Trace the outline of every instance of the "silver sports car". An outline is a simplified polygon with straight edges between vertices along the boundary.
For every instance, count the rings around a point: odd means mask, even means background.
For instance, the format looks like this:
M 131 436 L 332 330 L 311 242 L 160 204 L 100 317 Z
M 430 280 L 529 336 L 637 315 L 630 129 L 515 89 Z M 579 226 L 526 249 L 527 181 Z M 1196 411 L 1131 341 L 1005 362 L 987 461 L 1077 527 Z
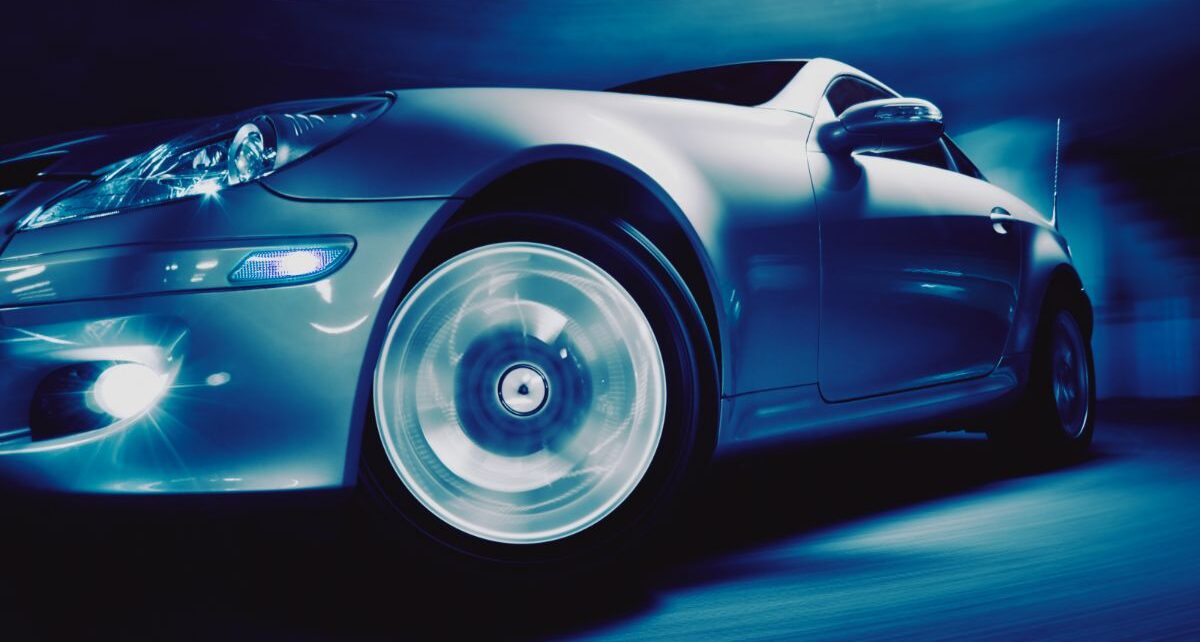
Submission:
M 1095 387 L 1090 346 L 1092 311 L 1056 221 L 990 183 L 944 132 L 941 112 L 929 102 L 901 96 L 862 71 L 828 59 L 750 62 L 672 74 L 598 91 L 446 87 L 273 105 L 203 122 L 170 122 L 9 146 L 0 153 L 0 480 L 6 487 L 88 494 L 197 494 L 351 488 L 374 515 L 454 558 L 537 563 L 596 557 L 639 538 L 711 457 L 782 439 L 961 429 L 984 431 L 1011 456 L 1061 459 L 1080 455 L 1092 438 Z

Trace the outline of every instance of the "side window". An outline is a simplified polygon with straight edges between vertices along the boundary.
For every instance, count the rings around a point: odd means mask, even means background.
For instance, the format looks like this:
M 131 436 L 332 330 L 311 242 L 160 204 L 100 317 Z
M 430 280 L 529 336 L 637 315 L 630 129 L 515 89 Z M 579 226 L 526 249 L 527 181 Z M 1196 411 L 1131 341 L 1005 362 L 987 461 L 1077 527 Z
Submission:
M 826 98 L 836 116 L 840 116 L 851 106 L 868 101 L 894 97 L 892 94 L 863 80 L 851 77 L 844 77 L 835 81 L 827 91 Z M 953 171 L 946 145 L 939 141 L 925 147 L 897 152 L 878 153 L 872 155 L 921 164 Z
M 943 136 L 943 140 L 959 172 L 965 175 L 982 180 L 987 180 L 977 167 L 953 141 L 947 136 Z
M 927 146 L 901 151 L 872 154 L 878 156 L 920 164 L 946 170 L 953 171 L 944 143 L 940 140 Z
M 836 116 L 840 116 L 851 106 L 864 102 L 892 97 L 891 94 L 882 89 L 864 81 L 850 77 L 844 77 L 835 81 L 826 93 L 826 97 Z

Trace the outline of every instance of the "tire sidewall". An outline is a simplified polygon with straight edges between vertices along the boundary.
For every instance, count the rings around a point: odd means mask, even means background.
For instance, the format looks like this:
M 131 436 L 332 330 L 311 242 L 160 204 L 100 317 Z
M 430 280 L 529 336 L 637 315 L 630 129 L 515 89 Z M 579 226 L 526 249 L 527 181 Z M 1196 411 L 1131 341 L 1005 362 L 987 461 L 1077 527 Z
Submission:
M 549 244 L 577 254 L 609 274 L 629 292 L 649 322 L 661 350 L 667 385 L 665 422 L 656 452 L 637 486 L 620 505 L 594 525 L 561 540 L 535 544 L 506 544 L 485 540 L 462 532 L 439 519 L 415 498 L 396 473 L 383 448 L 372 401 L 364 433 L 360 477 L 373 502 L 397 528 L 409 527 L 435 551 L 458 561 L 479 561 L 498 566 L 550 566 L 599 564 L 640 541 L 680 489 L 697 454 L 703 390 L 703 362 L 697 351 L 698 316 L 677 275 L 656 254 L 614 226 L 599 228 L 544 215 L 496 213 L 450 226 L 421 259 L 406 290 L 406 296 L 421 278 L 446 261 L 468 250 L 497 243 L 519 241 Z
M 1094 361 L 1090 338 L 1080 323 L 1078 314 L 1068 305 L 1056 297 L 1049 299 L 1043 307 L 1039 320 L 1028 382 L 1022 398 L 1010 414 L 1004 416 L 1002 424 L 991 434 L 995 442 L 1018 459 L 1035 463 L 1073 461 L 1084 456 L 1093 440 L 1096 411 L 1096 389 Z M 1083 427 L 1079 434 L 1072 437 L 1063 428 L 1054 397 L 1052 361 L 1055 337 L 1055 323 L 1060 313 L 1067 313 L 1080 330 L 1087 374 L 1087 413 Z

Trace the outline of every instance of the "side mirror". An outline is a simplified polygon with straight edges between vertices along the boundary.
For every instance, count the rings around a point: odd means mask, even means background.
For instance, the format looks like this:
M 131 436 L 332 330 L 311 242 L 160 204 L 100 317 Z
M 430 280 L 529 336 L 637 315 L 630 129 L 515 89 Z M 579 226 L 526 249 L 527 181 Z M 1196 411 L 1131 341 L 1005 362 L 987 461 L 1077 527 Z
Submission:
M 938 108 L 928 101 L 914 98 L 889 98 L 856 104 L 847 109 L 836 122 L 827 124 L 818 133 L 819 144 L 827 153 L 846 154 L 856 151 L 885 152 L 919 148 L 933 143 L 939 139 L 944 130 L 942 114 Z

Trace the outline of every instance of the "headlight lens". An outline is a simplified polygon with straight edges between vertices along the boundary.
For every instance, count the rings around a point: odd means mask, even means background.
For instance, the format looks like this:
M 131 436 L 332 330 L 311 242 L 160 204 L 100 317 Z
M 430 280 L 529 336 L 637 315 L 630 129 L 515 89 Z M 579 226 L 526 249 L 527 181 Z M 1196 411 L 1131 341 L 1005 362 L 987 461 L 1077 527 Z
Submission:
M 274 130 L 269 121 L 265 121 L 260 124 L 252 122 L 241 125 L 229 145 L 228 177 L 226 182 L 233 184 L 248 182 L 263 176 L 272 169 L 277 155 L 276 143 L 273 134 Z
M 29 230 L 64 222 L 105 216 L 129 209 L 199 195 L 212 195 L 227 187 L 258 180 L 311 152 L 334 141 L 383 112 L 391 102 L 388 97 L 368 97 L 293 104 L 255 114 L 242 114 L 219 119 L 197 130 L 103 169 L 99 178 L 30 213 L 18 226 L 18 230 Z

